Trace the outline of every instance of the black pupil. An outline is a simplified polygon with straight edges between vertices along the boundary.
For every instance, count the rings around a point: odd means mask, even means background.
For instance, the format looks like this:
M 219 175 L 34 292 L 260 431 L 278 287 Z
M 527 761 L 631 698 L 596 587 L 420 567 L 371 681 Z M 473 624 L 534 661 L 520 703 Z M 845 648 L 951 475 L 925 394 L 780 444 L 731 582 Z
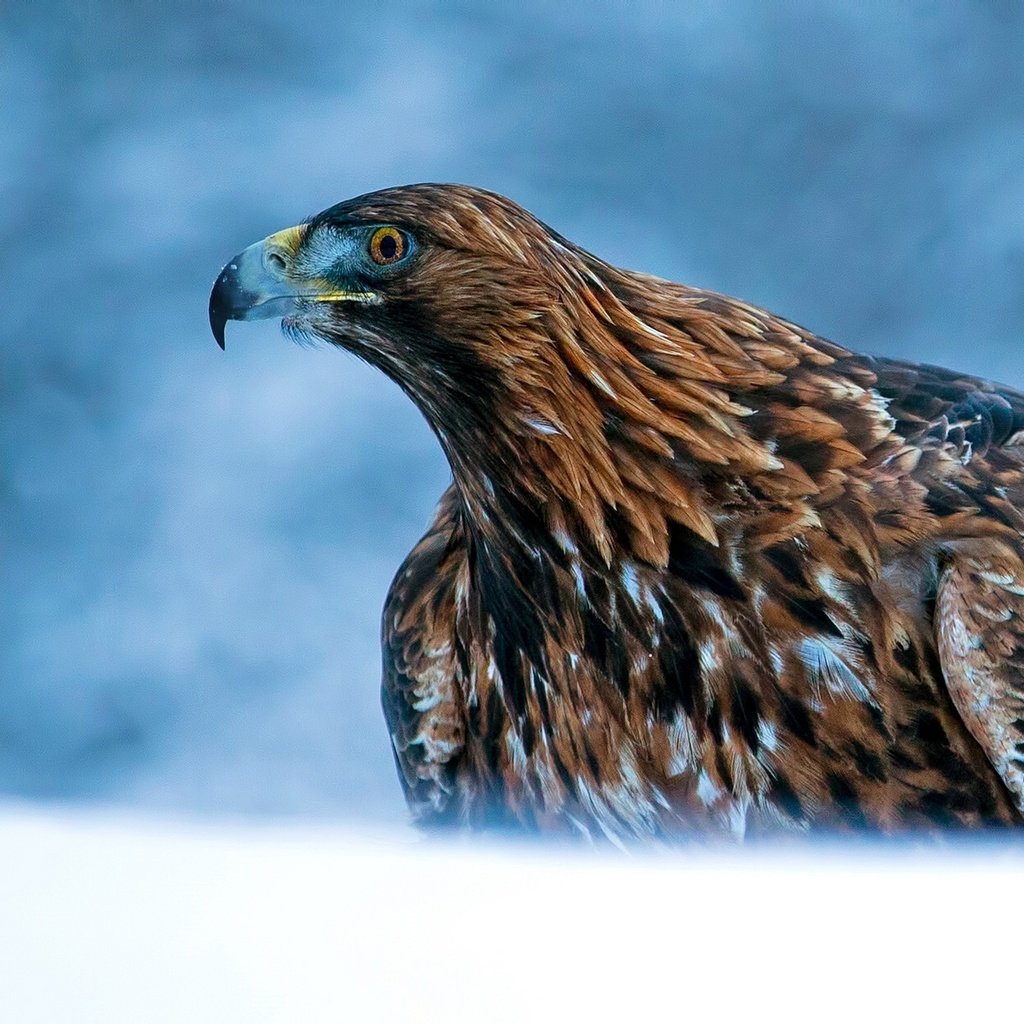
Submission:
M 392 259 L 396 256 L 398 249 L 398 242 L 396 238 L 393 234 L 388 233 L 382 236 L 379 241 L 379 251 L 382 258 L 386 260 Z

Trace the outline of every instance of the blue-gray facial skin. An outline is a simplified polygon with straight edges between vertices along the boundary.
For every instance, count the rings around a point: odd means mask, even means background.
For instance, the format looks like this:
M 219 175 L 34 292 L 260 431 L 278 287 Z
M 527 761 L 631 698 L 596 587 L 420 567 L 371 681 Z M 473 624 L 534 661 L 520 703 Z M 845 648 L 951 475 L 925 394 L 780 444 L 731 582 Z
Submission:
M 946 365 L 1020 387 L 1021 261 L 1019 168 L 1024 167 L 1024 82 L 1017 72 L 1024 11 L 951 4 L 918 18 L 914 6 L 831 3 L 769 10 L 756 0 L 707 8 L 632 5 L 580 14 L 534 0 L 498 14 L 490 4 L 390 4 L 386 25 L 374 13 L 299 0 L 273 11 L 108 3 L 75 5 L 73 19 L 25 4 L 0 22 L 0 195 L 3 266 L 3 600 L 0 604 L 0 793 L 10 797 L 219 815 L 271 815 L 401 823 L 406 817 L 379 708 L 379 612 L 394 570 L 420 535 L 450 474 L 436 441 L 413 406 L 383 375 L 328 347 L 305 352 L 285 342 L 274 322 L 229 327 L 226 357 L 210 341 L 206 319 L 208 290 L 225 256 L 343 197 L 406 181 L 471 181 L 511 196 L 574 240 L 615 263 L 747 298 L 860 350 Z
M 209 303 L 210 325 L 219 346 L 224 350 L 226 321 L 287 318 L 316 310 L 318 304 L 348 302 L 376 305 L 385 299 L 389 279 L 404 273 L 416 257 L 417 245 L 409 231 L 387 224 L 347 223 L 332 216 L 330 209 L 308 224 L 285 229 L 247 247 L 227 263 L 214 284 Z

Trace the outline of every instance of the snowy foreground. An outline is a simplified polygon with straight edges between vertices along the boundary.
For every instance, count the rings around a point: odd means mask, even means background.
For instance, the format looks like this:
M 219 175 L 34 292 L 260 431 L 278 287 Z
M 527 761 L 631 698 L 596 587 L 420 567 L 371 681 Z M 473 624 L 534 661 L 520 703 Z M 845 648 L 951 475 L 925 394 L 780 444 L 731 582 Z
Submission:
M 311 827 L 213 826 L 59 813 L 0 806 L 0 1019 L 6 1024 L 112 1022 L 348 1022 L 796 1020 L 1012 1020 L 1019 1010 L 1024 910 L 1024 848 L 1000 845 L 948 850 L 756 850 L 649 857 L 426 843 L 411 833 L 366 835 Z

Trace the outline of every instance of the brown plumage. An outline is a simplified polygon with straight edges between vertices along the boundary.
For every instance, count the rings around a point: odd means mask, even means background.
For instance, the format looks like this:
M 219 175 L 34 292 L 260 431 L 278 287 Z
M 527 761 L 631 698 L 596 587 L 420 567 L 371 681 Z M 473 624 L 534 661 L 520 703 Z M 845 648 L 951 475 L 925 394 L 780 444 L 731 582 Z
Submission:
M 862 356 L 741 301 L 613 267 L 572 244 L 503 197 L 465 186 L 418 185 L 361 196 L 249 248 L 225 269 L 211 298 L 211 321 L 221 342 L 225 320 L 285 314 L 285 330 L 348 348 L 392 376 L 422 410 L 448 457 L 454 478 L 428 531 L 397 573 L 383 615 L 384 707 L 408 804 L 421 824 L 505 824 L 619 839 L 815 828 L 893 830 L 1023 824 L 1024 808 L 1024 394 L 945 370 Z

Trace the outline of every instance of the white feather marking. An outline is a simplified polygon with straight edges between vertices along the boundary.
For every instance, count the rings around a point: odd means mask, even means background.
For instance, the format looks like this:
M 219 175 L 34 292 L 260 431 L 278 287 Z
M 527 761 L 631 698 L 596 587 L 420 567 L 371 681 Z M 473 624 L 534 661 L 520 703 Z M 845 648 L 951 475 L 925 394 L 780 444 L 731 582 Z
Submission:
M 819 684 L 823 682 L 829 691 L 837 697 L 852 697 L 867 703 L 875 704 L 873 697 L 852 668 L 843 658 L 824 641 L 813 637 L 806 637 L 796 646 L 797 654 L 812 674 L 812 684 L 816 693 L 820 693 Z
M 691 770 L 696 760 L 697 743 L 693 727 L 689 719 L 684 715 L 677 715 L 673 720 L 667 731 L 667 737 L 672 753 L 669 763 L 668 769 L 670 777 L 683 774 Z
M 733 802 L 730 806 L 727 815 L 727 819 L 729 827 L 734 836 L 740 840 L 745 836 L 748 802 L 745 800 Z
M 557 530 L 552 533 L 553 538 L 562 550 L 568 554 L 574 555 L 578 554 L 578 549 L 568 534 L 561 530 Z
M 521 776 L 526 774 L 527 761 L 525 750 L 520 736 L 515 729 L 509 728 L 505 735 L 505 744 L 511 758 L 514 770 Z
M 634 322 L 641 331 L 661 340 L 667 340 L 667 336 L 662 332 L 656 329 L 645 321 L 638 317 L 631 311 L 627 309 L 627 311 Z M 684 352 L 679 352 L 674 349 L 668 351 L 674 355 L 690 355 L 690 353 Z
M 639 582 L 635 565 L 630 562 L 626 562 L 623 566 L 621 573 L 622 582 L 627 592 L 635 603 L 640 603 L 641 599 L 641 588 Z
M 1024 596 L 1024 588 L 1013 574 L 998 573 L 986 571 L 979 573 L 980 578 L 999 586 L 1004 590 L 1017 596 Z
M 707 771 L 702 769 L 698 775 L 697 792 L 697 796 L 705 806 L 711 806 L 724 795 L 724 790 L 713 781 Z
M 837 603 L 846 605 L 850 599 L 848 589 L 831 569 L 824 567 L 820 567 L 814 576 L 822 592 Z
M 763 718 L 759 720 L 757 728 L 757 735 L 760 745 L 769 752 L 773 752 L 777 750 L 779 745 L 778 736 L 774 724 Z
M 701 668 L 705 673 L 710 672 L 717 668 L 720 662 L 718 655 L 717 646 L 714 637 L 705 637 L 699 641 L 697 646 L 698 660 Z
M 638 649 L 633 652 L 631 659 L 631 666 L 635 674 L 642 675 L 649 666 L 653 658 L 653 654 L 647 650 Z
M 440 704 L 444 698 L 442 694 L 431 687 L 422 697 L 412 703 L 413 709 L 419 712 L 427 712 Z
M 585 580 L 581 566 L 578 560 L 573 560 L 571 564 L 571 570 L 576 584 L 576 588 L 579 594 L 585 597 Z
M 531 417 L 524 421 L 527 426 L 538 433 L 544 435 L 562 435 L 563 431 L 558 427 L 545 420 L 538 417 Z
M 616 394 L 607 381 L 596 369 L 592 368 L 588 370 L 588 375 L 595 384 L 610 397 L 615 398 Z

